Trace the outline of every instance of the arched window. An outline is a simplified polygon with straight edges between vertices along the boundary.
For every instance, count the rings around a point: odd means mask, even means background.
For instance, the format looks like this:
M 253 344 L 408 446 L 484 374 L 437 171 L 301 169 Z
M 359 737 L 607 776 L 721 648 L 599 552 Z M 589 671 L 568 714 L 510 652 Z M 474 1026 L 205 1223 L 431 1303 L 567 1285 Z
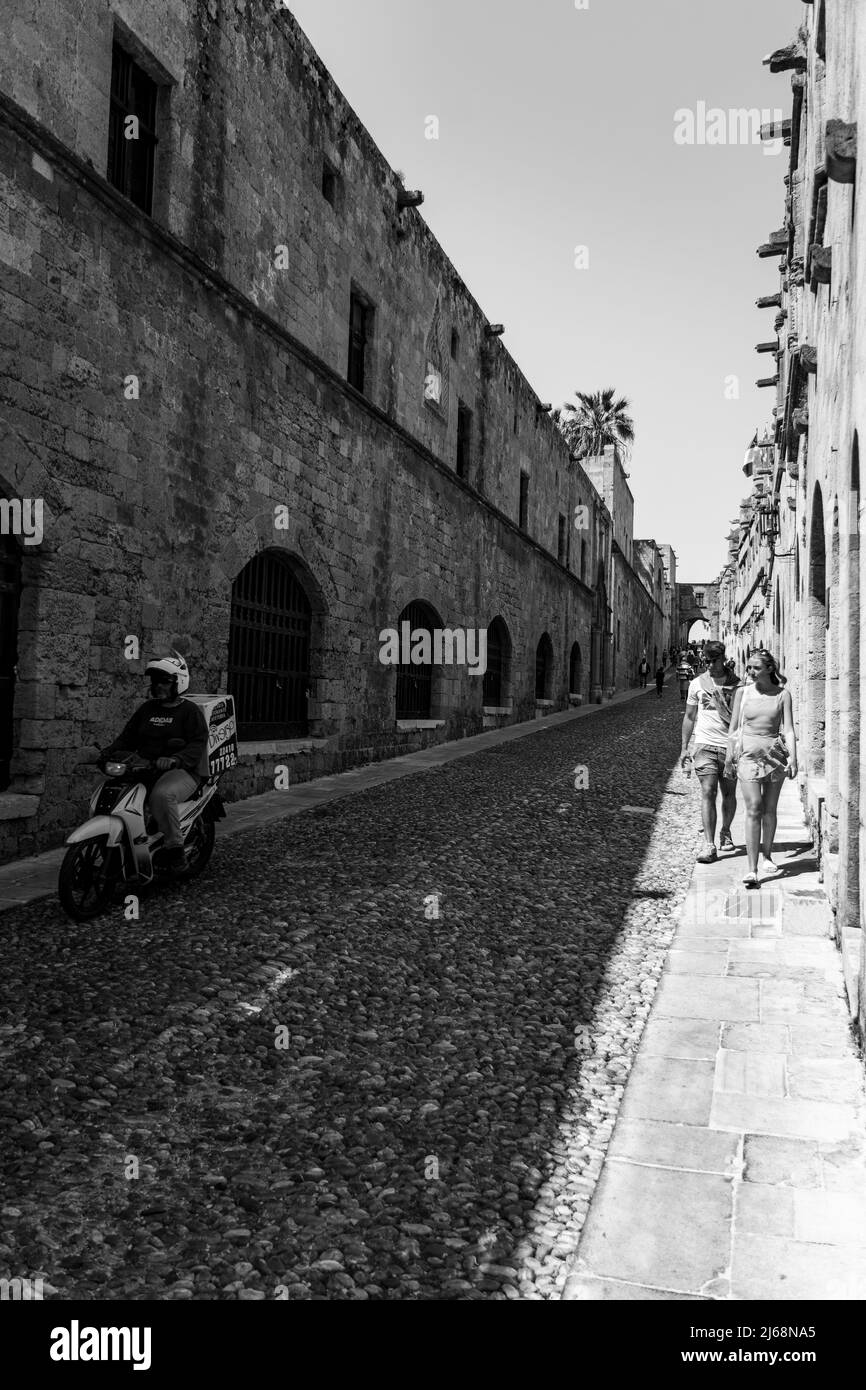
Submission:
M 574 642 L 571 649 L 569 668 L 569 694 L 583 694 L 582 687 L 583 674 L 582 667 L 582 655 L 580 646 L 578 642 Z
M 303 737 L 308 733 L 308 700 L 310 685 L 310 649 L 311 605 L 287 558 L 275 551 L 264 551 L 252 559 L 237 576 L 232 588 L 228 667 L 228 692 L 234 696 L 240 739 L 245 740 Z
M 548 634 L 544 633 L 538 644 L 536 655 L 536 700 L 547 700 L 552 698 L 553 668 L 553 649 L 551 640 Z
M 17 657 L 18 615 L 20 588 L 20 550 L 11 535 L 0 535 L 0 792 L 10 786 L 12 747 L 14 692 Z
M 507 627 L 501 617 L 496 617 L 487 629 L 487 665 L 483 680 L 483 705 L 490 707 L 504 707 L 510 693 L 510 671 L 511 643 Z
M 396 686 L 396 719 L 401 720 L 431 719 L 432 715 L 433 655 L 433 630 L 439 626 L 437 616 L 430 606 L 422 602 L 412 602 L 400 614 L 397 626 L 402 641 L 403 622 L 410 624 L 410 638 L 423 631 L 429 634 L 429 661 L 398 666 Z

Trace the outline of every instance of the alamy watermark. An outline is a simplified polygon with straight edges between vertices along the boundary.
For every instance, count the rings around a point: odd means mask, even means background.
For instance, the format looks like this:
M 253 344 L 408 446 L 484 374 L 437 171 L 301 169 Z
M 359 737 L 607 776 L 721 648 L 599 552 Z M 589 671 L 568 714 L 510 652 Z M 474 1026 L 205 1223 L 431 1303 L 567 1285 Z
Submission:
M 379 660 L 381 664 L 401 666 L 416 665 L 466 665 L 470 675 L 483 676 L 487 668 L 487 629 L 413 629 L 410 621 L 402 621 L 400 632 L 393 628 L 381 630 L 379 634 L 380 649 Z
M 40 1301 L 44 1299 L 44 1281 L 43 1277 L 29 1278 L 23 1278 L 17 1277 L 12 1279 L 0 1278 L 0 1301 Z
M 22 536 L 25 545 L 39 545 L 43 538 L 43 499 L 0 498 L 0 534 Z
M 727 110 L 713 107 L 709 109 L 703 100 L 697 102 L 695 109 L 681 108 L 674 112 L 674 142 L 679 145 L 736 145 L 763 144 L 765 154 L 776 155 L 785 147 L 782 135 L 762 141 L 761 126 L 772 126 L 781 132 L 784 115 L 781 109 L 733 108 Z

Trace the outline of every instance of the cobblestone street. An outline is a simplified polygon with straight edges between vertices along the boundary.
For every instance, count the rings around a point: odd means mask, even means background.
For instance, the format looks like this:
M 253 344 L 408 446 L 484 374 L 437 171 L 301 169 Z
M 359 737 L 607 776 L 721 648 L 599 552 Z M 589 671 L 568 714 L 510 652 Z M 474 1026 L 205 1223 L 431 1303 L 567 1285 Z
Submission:
M 89 926 L 72 926 L 51 898 L 5 912 L 2 1057 L 7 1083 L 0 1111 L 0 1161 L 6 1176 L 2 1270 L 39 1276 L 63 1297 L 365 1299 L 558 1298 L 597 1178 L 622 1092 L 692 872 L 699 803 L 675 768 L 682 708 L 671 687 L 660 704 L 652 692 L 272 824 L 219 838 L 214 860 L 199 884 L 143 899 L 141 922 L 125 922 L 121 909 Z M 575 791 L 573 768 L 589 768 L 589 788 Z

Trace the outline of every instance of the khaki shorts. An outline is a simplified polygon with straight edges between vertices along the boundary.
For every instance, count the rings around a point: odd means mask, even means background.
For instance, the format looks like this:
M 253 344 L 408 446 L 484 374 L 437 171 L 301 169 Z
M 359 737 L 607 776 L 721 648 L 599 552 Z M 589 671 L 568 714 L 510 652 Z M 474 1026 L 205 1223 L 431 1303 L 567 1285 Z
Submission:
M 737 765 L 738 778 L 744 781 L 767 781 L 774 783 L 784 781 L 787 776 L 787 767 L 788 751 L 783 739 L 777 738 L 766 742 L 765 746 L 742 752 Z M 783 756 L 786 761 L 781 763 Z
M 727 757 L 727 746 L 720 746 L 699 745 L 694 748 L 693 761 L 693 767 L 695 774 L 699 779 L 708 778 L 722 778 Z

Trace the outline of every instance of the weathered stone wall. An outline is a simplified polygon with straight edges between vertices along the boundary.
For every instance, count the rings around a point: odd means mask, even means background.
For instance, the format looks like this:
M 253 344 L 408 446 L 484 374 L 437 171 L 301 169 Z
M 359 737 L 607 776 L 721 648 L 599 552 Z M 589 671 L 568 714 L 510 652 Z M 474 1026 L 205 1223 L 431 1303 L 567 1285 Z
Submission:
M 224 689 L 231 582 L 251 556 L 271 545 L 290 553 L 315 608 L 311 749 L 252 753 L 234 783 L 245 793 L 273 785 L 273 764 L 291 761 L 294 778 L 345 767 L 481 728 L 481 679 L 452 669 L 439 673 L 434 711 L 442 729 L 400 733 L 394 722 L 394 672 L 377 663 L 379 630 L 394 624 L 407 601 L 423 597 L 449 626 L 484 626 L 501 614 L 512 638 L 512 718 L 535 715 L 535 647 L 544 630 L 554 647 L 554 706 L 567 703 L 571 642 L 589 652 L 591 592 L 376 407 L 367 402 L 109 189 L 77 166 L 43 132 L 6 110 L 0 135 L 3 327 L 0 482 L 8 495 L 45 497 L 45 539 L 39 547 L 23 548 L 13 793 L 28 792 L 36 803 L 27 819 L 4 820 L 0 852 L 5 858 L 54 844 L 84 810 L 93 775 L 79 765 L 83 751 L 114 733 L 144 692 L 122 652 L 125 635 L 138 634 L 145 657 L 179 633 L 190 633 L 195 688 Z M 533 405 L 517 422 L 537 487 L 530 524 L 554 523 L 562 504 L 548 473 L 564 456 Z M 490 361 L 488 399 L 521 386 L 516 370 L 499 347 Z M 502 456 L 515 419 L 510 399 L 505 423 L 489 432 Z M 132 372 L 140 379 L 140 399 L 126 400 L 123 380 Z M 274 507 L 289 505 L 290 529 L 274 529 Z M 595 530 L 591 527 L 589 572 L 596 568 Z M 559 487 L 572 488 L 574 475 L 562 467 Z
M 517 518 L 521 467 L 531 475 L 529 533 L 556 553 L 557 520 L 568 499 L 564 446 L 552 421 L 538 410 L 539 400 L 499 341 L 486 339 L 487 321 L 422 217 L 413 209 L 397 210 L 397 178 L 288 11 L 251 0 L 219 4 L 212 0 L 171 0 L 155 9 L 149 0 L 120 0 L 114 7 L 126 42 L 164 83 L 154 218 L 344 377 L 347 365 L 350 291 L 357 287 L 375 307 L 371 381 L 364 394 L 450 466 L 456 457 L 458 399 L 474 412 L 475 447 L 470 478 L 508 515 Z M 12 44 L 0 54 L 0 89 L 10 94 L 101 174 L 105 172 L 113 17 L 106 0 L 37 0 L 12 21 Z M 449 398 L 441 411 L 424 402 L 426 346 L 438 300 Z M 334 207 L 322 196 L 322 166 L 326 158 L 339 176 Z M 278 270 L 277 247 L 287 248 L 288 266 Z M 459 334 L 457 356 L 451 359 L 451 328 Z
M 761 633 L 769 647 L 778 644 L 795 702 L 804 802 L 812 825 L 840 935 L 859 926 L 864 908 L 864 857 L 866 853 L 866 797 L 861 730 L 866 678 L 860 658 L 866 631 L 860 598 L 866 560 L 860 545 L 863 512 L 856 468 L 858 445 L 866 428 L 866 255 L 862 230 L 866 222 L 862 148 L 866 122 L 866 10 L 850 0 L 828 0 L 804 10 L 805 71 L 778 80 L 793 82 L 795 118 L 798 87 L 805 93 L 798 120 L 794 120 L 786 221 L 793 234 L 792 252 L 781 263 L 780 365 L 777 409 L 783 453 L 775 480 L 782 524 L 772 571 L 772 616 L 768 610 Z M 822 174 L 827 170 L 827 122 L 833 120 L 857 123 L 860 147 L 856 183 L 827 180 L 824 234 L 815 229 L 813 214 Z M 809 258 L 813 243 L 831 250 L 830 281 L 811 281 Z M 800 388 L 792 394 L 796 359 L 805 364 L 804 348 L 815 351 L 818 369 L 802 373 Z M 826 34 L 825 54 L 819 51 L 818 22 L 823 11 Z M 793 422 L 792 404 L 806 411 Z

